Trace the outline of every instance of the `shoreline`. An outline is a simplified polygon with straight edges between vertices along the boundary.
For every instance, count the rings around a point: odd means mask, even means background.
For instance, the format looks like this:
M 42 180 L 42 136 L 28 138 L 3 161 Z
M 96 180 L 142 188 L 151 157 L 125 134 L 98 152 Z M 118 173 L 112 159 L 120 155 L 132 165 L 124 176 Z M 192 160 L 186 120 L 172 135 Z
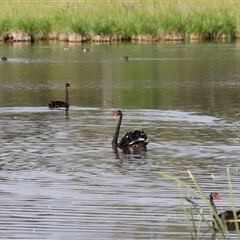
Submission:
M 208 41 L 225 40 L 232 41 L 240 38 L 240 3 L 229 2 L 224 2 L 218 3 L 214 0 L 210 0 L 204 3 L 196 1 L 189 2 L 188 0 L 165 2 L 149 2 L 145 3 L 137 0 L 132 2 L 126 2 L 111 0 L 107 2 L 90 2 L 86 1 L 82 2 L 75 1 L 69 2 L 55 2 L 47 1 L 47 3 L 39 2 L 32 4 L 25 2 L 9 2 L 4 0 L 0 10 L 0 41 L 7 42 L 32 42 L 54 40 L 68 42 L 79 42 L 83 43 L 90 42 L 125 42 L 123 41 L 137 42 L 188 41 Z
M 198 42 L 221 41 L 235 41 L 240 39 L 240 34 L 235 34 L 237 35 L 231 37 L 224 34 L 222 34 L 214 38 L 207 37 L 202 34 L 190 34 L 188 37 L 183 34 L 175 34 L 177 33 L 167 34 L 158 37 L 148 34 L 143 34 L 135 35 L 128 37 L 126 37 L 120 34 L 106 35 L 95 35 L 87 37 L 81 35 L 77 33 L 71 33 L 55 34 L 57 33 L 39 34 L 34 37 L 22 31 L 13 31 L 13 32 L 5 34 L 6 37 L 0 36 L 0 42 L 8 43 L 21 42 L 27 42 L 50 41 L 70 42 L 89 43 L 93 42 L 100 43 L 123 42 L 147 42 L 151 43 L 156 42 L 186 42 L 190 41 L 190 42 L 194 41 Z

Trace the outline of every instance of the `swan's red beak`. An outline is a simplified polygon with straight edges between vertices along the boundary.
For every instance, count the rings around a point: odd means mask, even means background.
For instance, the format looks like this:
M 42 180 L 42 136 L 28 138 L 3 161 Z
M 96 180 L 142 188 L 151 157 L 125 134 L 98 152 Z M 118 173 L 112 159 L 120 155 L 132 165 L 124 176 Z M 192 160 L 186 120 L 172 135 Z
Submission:
M 114 115 L 114 118 L 119 117 L 117 116 L 119 115 L 117 111 Z
M 217 195 L 216 200 L 218 200 L 220 203 L 222 200 L 221 198 L 220 195 Z

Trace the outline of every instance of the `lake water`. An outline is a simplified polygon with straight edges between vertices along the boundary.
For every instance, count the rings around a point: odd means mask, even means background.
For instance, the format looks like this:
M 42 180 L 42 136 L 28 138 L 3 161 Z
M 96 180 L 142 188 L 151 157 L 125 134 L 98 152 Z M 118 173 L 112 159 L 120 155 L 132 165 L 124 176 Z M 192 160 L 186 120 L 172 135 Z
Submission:
M 160 177 L 157 173 L 167 173 L 193 185 L 187 171 L 190 170 L 207 196 L 213 191 L 219 192 L 224 201 L 217 203 L 219 212 L 232 208 L 229 196 L 228 176 L 226 169 L 230 170 L 236 206 L 240 208 L 239 163 L 240 143 L 235 139 L 240 137 L 240 116 L 235 116 L 240 110 L 240 43 L 164 44 L 138 44 L 88 45 L 72 44 L 70 51 L 63 51 L 64 43 L 37 43 L 32 45 L 26 44 L 0 45 L 1 55 L 8 57 L 8 61 L 0 63 L 1 80 L 0 107 L 0 169 L 1 173 L 0 184 L 1 201 L 0 222 L 1 239 L 149 239 L 184 240 L 191 239 L 190 230 L 183 210 L 179 208 L 183 197 L 192 197 L 203 209 L 206 219 L 212 220 L 208 206 L 188 189 L 179 186 L 176 182 Z M 112 117 L 117 109 L 122 109 L 124 115 L 120 133 L 122 137 L 127 131 L 142 129 L 147 133 L 149 142 L 147 154 L 139 155 L 125 155 L 120 151 L 115 154 L 111 147 L 111 141 L 118 121 Z M 65 100 L 64 84 L 69 81 L 70 108 L 68 114 L 63 110 L 50 110 L 47 103 L 52 100 Z M 210 239 L 211 234 L 206 225 L 202 223 L 200 239 Z M 90 48 L 89 52 L 83 53 L 83 47 Z M 231 239 L 236 239 L 236 233 L 231 233 Z M 123 56 L 128 56 L 130 61 L 124 61 Z

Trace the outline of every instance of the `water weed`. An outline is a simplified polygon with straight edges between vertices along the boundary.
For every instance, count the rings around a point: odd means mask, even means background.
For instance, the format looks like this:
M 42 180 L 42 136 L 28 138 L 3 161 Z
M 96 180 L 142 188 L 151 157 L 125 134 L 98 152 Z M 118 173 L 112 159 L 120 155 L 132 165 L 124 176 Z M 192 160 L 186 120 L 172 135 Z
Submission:
M 227 173 L 228 183 L 231 202 L 232 210 L 233 211 L 225 212 L 221 215 L 215 211 L 214 206 L 211 204 L 210 199 L 211 193 L 208 198 L 203 191 L 199 184 L 189 170 L 188 172 L 191 182 L 186 182 L 181 180 L 173 176 L 166 174 L 158 174 L 164 178 L 176 182 L 180 188 L 184 188 L 188 190 L 194 198 L 183 197 L 179 209 L 184 212 L 187 224 L 189 228 L 192 240 L 197 240 L 204 239 L 205 233 L 211 233 L 211 239 L 213 240 L 217 238 L 225 240 L 230 240 L 229 229 L 229 225 L 236 230 L 237 235 L 240 240 L 239 223 L 239 214 L 236 210 L 233 192 L 231 180 L 230 172 L 227 168 Z M 212 217 L 214 224 L 207 219 L 207 214 L 210 214 L 205 212 L 203 207 L 193 199 L 200 199 L 204 204 L 208 206 L 212 213 Z M 234 219 L 228 220 L 222 215 L 231 213 L 229 212 L 233 213 Z

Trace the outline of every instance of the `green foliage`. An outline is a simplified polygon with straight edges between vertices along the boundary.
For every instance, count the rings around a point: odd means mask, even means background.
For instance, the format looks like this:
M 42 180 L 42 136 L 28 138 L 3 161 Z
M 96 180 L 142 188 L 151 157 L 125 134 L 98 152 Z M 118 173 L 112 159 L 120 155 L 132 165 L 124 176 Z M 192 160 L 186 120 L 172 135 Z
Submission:
M 180 12 L 175 9 L 169 9 L 164 16 L 163 20 L 162 21 L 163 26 L 165 34 L 166 33 L 174 33 L 172 32 L 181 33 L 185 33 L 186 29 L 186 22 L 187 18 Z
M 2 18 L 0 21 L 0 33 L 1 35 L 6 33 L 7 32 L 8 32 L 11 27 L 11 26 L 7 18 Z
M 78 33 L 82 35 L 83 36 L 87 36 L 89 32 L 89 29 L 87 24 L 87 20 L 82 16 L 80 16 L 76 15 L 69 17 L 66 26 L 65 24 L 65 29 L 69 29 L 70 32 Z
M 43 32 L 47 32 L 54 31 L 59 33 L 68 32 L 74 32 L 79 33 L 84 36 L 91 34 L 108 35 L 112 35 L 117 33 L 127 37 L 134 35 L 149 34 L 153 36 L 161 36 L 165 34 L 178 33 L 188 36 L 191 34 L 200 34 L 210 38 L 217 38 L 222 35 L 225 35 L 232 39 L 240 28 L 239 13 L 240 2 L 229 3 L 224 1 L 220 3 L 195 1 L 191 2 L 187 1 L 175 2 L 169 1 L 149 2 L 135 1 L 131 2 L 115 1 L 101 2 L 97 1 L 85 2 L 74 1 L 68 2 L 54 2 L 50 0 L 46 2 L 39 1 L 31 2 L 13 2 L 5 1 L 1 2 L 0 15 L 0 33 L 3 34 L 9 31 L 17 30 L 21 30 L 33 35 Z
M 117 33 L 117 25 L 114 19 L 112 18 L 107 18 L 100 15 L 98 22 L 96 19 L 95 24 L 92 25 L 92 30 L 93 34 L 102 35 L 113 35 L 116 31 Z
M 133 35 L 137 35 L 138 31 L 137 26 L 134 19 L 130 19 L 131 18 L 127 19 L 124 19 L 122 23 L 121 24 L 120 26 L 119 24 L 119 33 L 121 33 L 127 38 L 131 37 Z
M 204 214 L 203 208 L 197 204 L 194 200 L 187 198 L 183 198 L 180 207 L 184 212 L 190 231 L 192 240 L 199 240 L 205 234 L 201 232 L 201 225 L 203 221 L 208 227 L 208 228 L 212 233 L 212 239 L 215 239 L 215 233 L 212 227 L 212 223 L 208 221 Z M 189 176 L 192 182 L 190 183 L 185 182 L 173 176 L 166 174 L 158 174 L 163 178 L 176 182 L 178 185 L 187 189 L 197 198 L 202 200 L 202 202 L 206 204 L 210 209 L 212 208 L 209 202 L 208 195 L 207 198 L 197 181 L 191 173 L 192 172 L 188 171 Z M 216 222 L 218 226 L 218 234 L 220 237 L 220 239 L 226 240 L 230 239 L 228 231 L 224 223 L 215 212 L 213 212 Z M 235 215 L 235 219 L 237 219 L 234 199 L 232 186 L 230 173 L 227 168 L 228 183 L 231 201 L 232 209 Z M 238 239 L 240 239 L 240 234 L 238 226 L 238 220 L 235 221 L 237 231 Z M 196 219 L 197 214 L 201 218 Z

